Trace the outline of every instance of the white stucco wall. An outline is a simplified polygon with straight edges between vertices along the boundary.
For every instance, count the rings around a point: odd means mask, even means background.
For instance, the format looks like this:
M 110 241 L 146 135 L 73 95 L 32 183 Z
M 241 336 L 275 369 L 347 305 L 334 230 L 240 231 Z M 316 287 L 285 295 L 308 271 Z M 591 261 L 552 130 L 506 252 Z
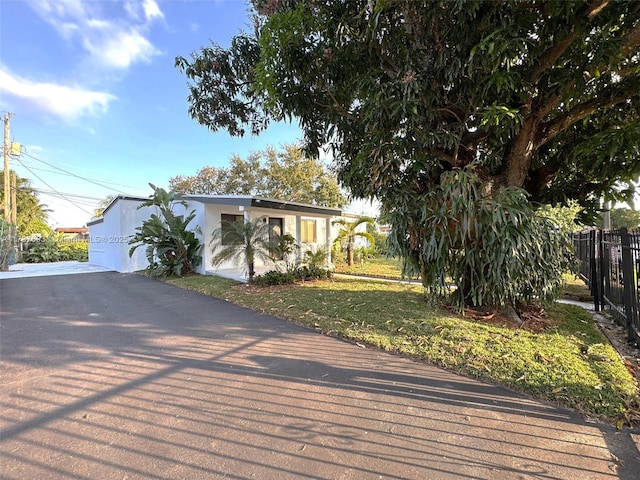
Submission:
M 137 199 L 118 198 L 106 211 L 102 220 L 89 225 L 90 233 L 89 259 L 90 263 L 123 272 L 131 272 L 142 270 L 148 266 L 145 254 L 146 246 L 140 246 L 130 258 L 129 251 L 131 247 L 128 242 L 135 231 L 153 213 L 157 213 L 156 207 L 137 208 L 143 200 Z M 186 207 L 176 204 L 175 213 L 182 216 L 194 210 L 195 215 L 189 226 L 201 229 L 196 234 L 202 243 L 202 263 L 196 268 L 196 272 L 203 274 L 219 269 L 239 268 L 231 262 L 226 262 L 216 267 L 212 266 L 212 253 L 211 240 L 213 231 L 221 226 L 221 214 L 241 215 L 250 220 L 263 216 L 283 219 L 283 233 L 292 235 L 299 243 L 300 239 L 299 225 L 301 219 L 311 219 L 316 221 L 317 243 L 301 245 L 300 256 L 303 257 L 306 250 L 324 248 L 332 243 L 333 237 L 326 238 L 331 234 L 330 220 L 335 217 L 307 215 L 293 211 L 251 207 L 241 207 L 237 205 L 222 205 L 189 200 Z M 265 262 L 258 261 L 256 266 L 261 267 L 265 266 Z M 271 266 L 269 261 L 266 266 Z
M 194 217 L 188 225 L 187 227 L 195 230 L 196 237 L 201 241 L 202 247 L 200 254 L 202 257 L 202 261 L 199 266 L 195 267 L 194 271 L 201 274 L 206 273 L 206 268 L 207 268 L 205 255 L 206 255 L 207 246 L 205 242 L 206 222 L 205 212 L 206 213 L 205 205 L 199 202 L 193 202 L 188 202 L 186 208 L 180 205 L 176 205 L 175 212 L 182 215 L 186 215 L 194 211 Z
M 203 256 L 207 271 L 222 269 L 239 268 L 231 262 L 225 262 L 216 267 L 212 266 L 211 235 L 214 230 L 221 226 L 221 214 L 240 215 L 246 215 L 250 221 L 263 216 L 270 218 L 283 218 L 283 234 L 291 234 L 300 244 L 299 223 L 300 219 L 309 219 L 317 221 L 317 242 L 312 244 L 307 243 L 301 244 L 300 257 L 304 257 L 304 253 L 309 249 L 325 248 L 327 244 L 326 234 L 331 231 L 327 229 L 327 219 L 333 217 L 321 216 L 311 216 L 289 211 L 251 207 L 241 208 L 239 206 L 219 205 L 210 204 L 205 207 L 206 211 L 204 229 L 205 250 Z M 273 266 L 271 262 L 256 260 L 256 267 Z M 327 243 L 331 245 L 331 240 Z
M 137 200 L 127 199 L 117 199 L 106 211 L 101 222 L 90 224 L 89 263 L 113 269 L 119 272 L 132 272 L 146 268 L 148 264 L 146 259 L 144 246 L 137 248 L 132 257 L 128 257 L 131 246 L 128 241 L 135 232 L 135 228 L 141 225 L 155 210 L 154 206 L 137 209 L 141 202 Z

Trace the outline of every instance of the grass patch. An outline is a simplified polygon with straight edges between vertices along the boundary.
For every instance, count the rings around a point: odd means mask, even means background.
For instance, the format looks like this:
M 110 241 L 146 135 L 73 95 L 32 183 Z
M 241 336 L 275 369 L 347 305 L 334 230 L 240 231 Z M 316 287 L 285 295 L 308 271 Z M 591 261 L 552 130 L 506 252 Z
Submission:
M 402 271 L 400 260 L 396 258 L 378 257 L 373 257 L 349 267 L 345 262 L 338 262 L 335 266 L 335 273 L 383 278 L 398 279 L 402 278 L 401 269 Z
M 567 298 L 585 302 L 592 302 L 593 298 L 589 289 L 582 279 L 572 274 L 565 274 L 563 277 L 564 282 L 563 291 L 563 295 Z
M 553 401 L 599 417 L 615 421 L 629 421 L 638 404 L 637 387 L 635 380 L 623 365 L 616 351 L 601 333 L 588 313 L 578 307 L 557 304 L 548 309 L 549 327 L 541 333 L 465 318 L 449 312 L 429 308 L 424 300 L 420 286 L 413 284 L 374 282 L 358 279 L 338 279 L 303 283 L 285 287 L 255 288 L 212 276 L 193 276 L 167 280 L 171 284 L 221 298 L 255 310 L 318 329 L 325 333 L 367 344 L 386 351 L 404 354 L 456 372 L 506 386 L 542 399 Z

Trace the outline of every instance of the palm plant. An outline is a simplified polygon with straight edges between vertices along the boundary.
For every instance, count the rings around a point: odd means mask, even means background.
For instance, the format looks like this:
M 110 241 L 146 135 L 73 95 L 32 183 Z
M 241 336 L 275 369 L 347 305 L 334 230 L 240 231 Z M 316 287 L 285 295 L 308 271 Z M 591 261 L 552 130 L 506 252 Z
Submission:
M 215 268 L 224 262 L 231 261 L 234 265 L 244 267 L 244 272 L 248 277 L 248 282 L 252 285 L 255 274 L 255 260 L 268 261 L 272 259 L 274 248 L 269 239 L 270 226 L 264 216 L 251 221 L 223 221 L 220 227 L 213 232 L 211 242 L 213 258 L 212 263 Z
M 305 261 L 308 265 L 312 266 L 316 266 L 323 267 L 327 262 L 327 252 L 325 248 L 318 248 L 316 249 L 308 249 L 305 253 Z
M 372 234 L 366 231 L 357 231 L 357 229 L 360 225 L 365 224 L 374 225 L 374 220 L 369 217 L 361 217 L 353 221 L 348 221 L 345 219 L 336 220 L 331 223 L 334 225 L 340 225 L 341 227 L 334 242 L 344 247 L 347 254 L 347 262 L 350 267 L 354 264 L 354 253 L 355 237 L 361 237 L 365 238 L 372 244 L 375 242 Z
M 201 234 L 198 226 L 192 229 L 187 228 L 189 224 L 195 217 L 195 211 L 191 211 L 187 216 L 174 214 L 174 206 L 178 204 L 187 207 L 187 202 L 176 200 L 176 194 L 172 191 L 167 191 L 150 183 L 150 185 L 154 192 L 147 201 L 143 202 L 138 208 L 153 206 L 157 207 L 159 214 L 153 214 L 138 227 L 128 243 L 132 245 L 129 252 L 130 258 L 138 247 L 146 245 L 145 253 L 149 263 L 148 272 L 155 276 L 161 276 L 172 275 L 181 276 L 190 272 L 201 263 L 202 257 L 200 256 L 201 244 L 196 234 Z

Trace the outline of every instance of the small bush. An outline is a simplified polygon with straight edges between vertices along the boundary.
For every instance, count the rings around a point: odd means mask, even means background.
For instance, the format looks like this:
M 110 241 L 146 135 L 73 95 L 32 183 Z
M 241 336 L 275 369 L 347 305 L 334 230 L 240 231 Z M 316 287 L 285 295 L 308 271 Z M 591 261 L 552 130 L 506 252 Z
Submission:
M 317 266 L 321 266 L 326 264 L 326 252 L 324 248 L 319 248 L 315 249 L 310 249 L 305 252 L 305 262 L 309 265 Z
M 16 258 L 17 250 L 17 238 L 15 225 L 0 218 L 0 271 L 8 270 L 10 264 Z
M 308 265 L 296 268 L 296 279 L 302 281 L 319 279 L 330 278 L 332 273 L 330 269 L 326 269 L 315 265 Z
M 310 265 L 308 266 L 303 266 L 284 272 L 273 270 L 269 271 L 264 274 L 254 276 L 254 283 L 260 287 L 292 284 L 298 281 L 305 281 L 318 279 L 331 278 L 331 270 L 322 268 L 314 265 Z
M 59 243 L 59 247 L 61 260 L 66 261 L 74 261 L 87 262 L 88 260 L 89 243 L 85 241 L 77 241 L 73 242 L 63 241 Z
M 22 257 L 22 261 L 29 263 L 41 263 L 56 262 L 61 260 L 61 255 L 59 243 L 59 239 L 54 234 L 41 237 L 40 240 L 32 244 L 27 253 Z
M 85 241 L 73 242 L 65 241 L 61 236 L 52 234 L 53 235 L 45 236 L 30 244 L 28 252 L 22 256 L 22 261 L 28 263 L 43 263 L 63 261 L 79 261 L 84 262 L 88 261 L 88 254 L 89 244 Z
M 388 235 L 374 231 L 372 234 L 374 241 L 373 245 L 375 252 L 375 256 L 387 256 L 389 252 L 387 239 Z
M 354 258 L 357 263 L 361 263 L 376 256 L 376 251 L 375 246 L 369 246 L 367 247 L 360 247 L 355 250 Z
M 276 270 L 272 270 L 260 275 L 256 275 L 254 278 L 254 283 L 260 287 L 289 284 L 295 283 L 296 279 L 294 272 L 281 272 Z

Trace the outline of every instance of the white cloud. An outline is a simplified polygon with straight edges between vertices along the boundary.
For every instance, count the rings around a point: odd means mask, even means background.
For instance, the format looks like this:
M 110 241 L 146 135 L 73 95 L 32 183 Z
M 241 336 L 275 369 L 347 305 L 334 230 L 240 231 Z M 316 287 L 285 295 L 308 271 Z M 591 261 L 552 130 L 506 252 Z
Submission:
M 154 21 L 163 19 L 164 15 L 155 0 L 128 0 L 122 3 L 79 0 L 31 0 L 30 4 L 35 12 L 45 21 L 49 23 L 62 37 L 71 42 L 77 41 L 88 55 L 87 62 L 94 67 L 105 69 L 123 70 L 138 62 L 150 62 L 153 57 L 162 53 L 149 41 L 148 32 Z
M 115 96 L 105 92 L 86 90 L 78 87 L 44 82 L 36 82 L 20 77 L 0 68 L 0 92 L 21 99 L 43 111 L 68 121 L 75 120 L 81 117 L 90 116 L 106 112 L 110 102 L 116 100 Z
M 165 17 L 159 6 L 155 0 L 125 0 L 123 6 L 125 11 L 132 19 L 139 20 L 143 19 L 149 21 L 156 19 L 161 19 Z
M 143 0 L 143 7 L 147 20 L 151 20 L 155 18 L 164 18 L 164 14 L 163 14 L 155 0 Z
M 159 53 L 148 40 L 135 29 L 128 30 L 130 31 L 119 30 L 102 38 L 94 39 L 87 38 L 83 41 L 83 45 L 86 50 L 91 53 L 92 61 L 107 67 L 119 69 L 126 69 L 132 64 L 141 61 L 148 62 L 155 55 Z

